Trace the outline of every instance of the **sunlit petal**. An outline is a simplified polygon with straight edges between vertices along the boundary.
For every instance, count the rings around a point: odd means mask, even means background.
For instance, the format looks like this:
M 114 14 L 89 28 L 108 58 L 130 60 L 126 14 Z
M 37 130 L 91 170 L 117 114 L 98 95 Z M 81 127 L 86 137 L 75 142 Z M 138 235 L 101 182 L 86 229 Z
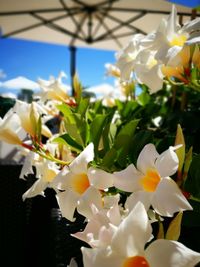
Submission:
M 44 191 L 46 188 L 48 184 L 48 182 L 43 180 L 44 179 L 39 179 L 23 194 L 22 199 L 25 200 L 27 198 L 31 198 L 36 196 L 39 195 L 43 195 L 44 197 Z
M 142 150 L 139 155 L 138 159 L 137 160 L 137 166 L 138 170 L 145 174 L 147 169 L 151 168 L 155 168 L 155 163 L 156 159 L 159 155 L 154 145 L 152 144 L 147 144 Z
M 174 213 L 180 211 L 188 210 L 192 210 L 191 206 L 185 197 L 184 197 L 176 183 L 171 179 L 171 178 L 167 177 L 162 179 L 157 188 L 152 198 L 152 205 L 156 212 L 161 215 L 166 216 L 173 216 Z
M 81 197 L 78 202 L 78 206 L 77 207 L 78 212 L 87 218 L 91 218 L 93 215 L 92 208 L 92 204 L 96 206 L 99 210 L 100 209 L 102 208 L 102 204 L 101 193 L 95 188 L 91 186 L 90 186 Z
M 164 240 L 160 239 L 155 241 L 151 244 L 149 246 L 146 250 L 145 253 L 147 259 L 150 264 L 150 266 L 157 267 L 189 267 L 194 267 L 200 260 L 200 253 L 193 251 L 182 244 L 178 242 L 174 241 Z
M 156 160 L 155 165 L 158 171 L 161 176 L 161 177 L 165 177 L 173 175 L 177 170 L 178 169 L 178 165 L 179 161 L 177 155 L 174 151 L 174 149 L 173 147 L 169 147 L 169 149 L 168 149 L 158 156 Z
M 142 174 L 138 171 L 137 170 L 133 164 L 130 164 L 127 168 L 121 171 L 116 172 L 112 173 L 114 174 L 114 185 L 115 187 L 125 191 L 128 192 L 132 192 L 138 190 L 140 190 L 142 187 L 139 182 L 140 178 L 141 178 Z
M 74 212 L 76 208 L 79 197 L 76 193 L 68 189 L 66 191 L 56 194 L 57 201 L 63 217 L 64 217 L 71 221 L 74 221 Z
M 69 166 L 70 170 L 74 172 L 75 173 L 87 173 L 87 167 L 88 163 L 94 159 L 94 147 L 93 143 L 91 143 L 75 158 Z
M 110 266 L 117 267 L 121 267 L 124 260 L 123 257 L 118 254 L 110 253 L 109 249 L 91 249 L 83 247 L 80 249 L 82 250 L 84 267 L 112 267 Z
M 122 222 L 119 226 L 115 233 L 113 237 L 112 244 L 114 250 L 119 251 L 125 258 L 143 254 L 145 243 L 150 239 L 152 230 L 150 225 L 146 211 L 142 203 L 138 202 L 131 212 L 129 214 Z
M 151 201 L 153 194 L 149 192 L 143 191 L 138 191 L 133 193 L 128 197 L 127 198 L 127 199 L 125 203 L 125 207 L 130 211 L 134 208 L 139 201 L 143 204 L 147 212 L 151 204 Z
M 113 186 L 113 178 L 114 180 L 113 174 L 111 174 L 103 170 L 91 167 L 91 168 L 88 169 L 88 178 L 89 180 L 91 185 L 99 189 L 106 189 Z

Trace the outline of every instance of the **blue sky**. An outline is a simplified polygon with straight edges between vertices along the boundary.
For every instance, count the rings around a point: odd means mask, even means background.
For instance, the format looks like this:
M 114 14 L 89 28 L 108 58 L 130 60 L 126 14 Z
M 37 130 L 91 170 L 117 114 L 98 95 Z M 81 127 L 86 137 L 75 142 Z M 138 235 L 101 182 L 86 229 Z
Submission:
M 34 42 L 11 38 L 7 39 L 0 39 L 0 69 L 5 72 L 6 76 L 3 81 L 12 79 L 18 76 L 24 76 L 29 79 L 36 81 L 38 78 L 49 79 L 50 74 L 57 78 L 60 71 L 64 71 L 68 77 L 68 82 L 70 85 L 70 57 L 69 48 L 66 46 L 49 44 L 40 42 Z M 115 51 L 84 48 L 79 48 L 78 46 L 76 56 L 76 68 L 81 81 L 84 86 L 92 86 L 103 83 L 113 83 L 113 79 L 105 77 L 105 63 L 115 63 Z

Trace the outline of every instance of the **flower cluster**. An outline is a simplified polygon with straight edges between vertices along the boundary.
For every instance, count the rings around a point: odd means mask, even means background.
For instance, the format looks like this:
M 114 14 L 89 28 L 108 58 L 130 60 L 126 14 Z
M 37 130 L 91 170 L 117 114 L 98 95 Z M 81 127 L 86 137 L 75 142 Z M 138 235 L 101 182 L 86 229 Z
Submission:
M 35 174 L 36 180 L 22 196 L 23 200 L 39 195 L 45 196 L 46 187 L 53 189 L 62 216 L 73 223 L 76 219 L 76 212 L 84 216 L 87 223 L 84 230 L 72 235 L 87 243 L 89 247 L 82 247 L 83 261 L 85 267 L 117 266 L 115 267 L 193 267 L 200 261 L 200 253 L 194 251 L 178 241 L 181 229 L 181 221 L 184 211 L 193 211 L 192 200 L 199 201 L 200 197 L 194 185 L 197 181 L 196 174 L 193 170 L 199 163 L 199 157 L 192 160 L 192 147 L 187 147 L 182 129 L 179 123 L 176 124 L 177 130 L 171 129 L 172 120 L 168 122 L 166 118 L 174 113 L 174 97 L 172 106 L 168 105 L 169 92 L 165 95 L 156 95 L 152 100 L 145 87 L 153 94 L 162 88 L 164 84 L 195 89 L 195 95 L 199 89 L 199 39 L 200 19 L 186 23 L 182 28 L 178 23 L 174 6 L 168 19 L 163 20 L 156 31 L 146 36 L 135 35 L 129 44 L 117 54 L 117 66 L 109 66 L 110 72 L 118 78 L 126 96 L 124 100 L 114 99 L 114 105 L 104 105 L 102 100 L 91 101 L 89 97 L 84 97 L 82 86 L 76 75 L 74 79 L 75 96 L 66 93 L 68 89 L 62 82 L 63 72 L 58 78 L 49 81 L 39 80 L 41 91 L 30 104 L 17 100 L 15 104 L 0 121 L 0 140 L 16 146 L 26 156 L 19 178 L 26 179 L 29 174 Z M 133 93 L 136 81 L 142 84 L 142 93 L 137 96 Z M 163 226 L 166 217 L 171 220 L 166 230 Z M 164 128 L 154 122 L 160 116 Z M 77 266 L 73 258 L 69 266 Z M 188 111 L 194 110 L 191 102 Z M 169 132 L 173 136 L 168 143 Z M 154 232 L 156 224 L 158 231 Z
M 152 32 L 145 36 L 140 34 L 136 34 L 125 48 L 117 54 L 117 65 L 121 73 L 121 79 L 124 81 L 129 81 L 133 73 L 139 83 L 145 84 L 150 88 L 150 93 L 154 93 L 163 88 L 163 84 L 166 80 L 172 83 L 177 83 L 186 84 L 199 91 L 200 86 L 198 77 L 200 65 L 199 64 L 200 60 L 199 41 L 200 41 L 199 32 L 200 21 L 199 18 L 188 22 L 181 26 L 178 22 L 177 12 L 175 6 L 173 6 L 171 14 L 167 19 L 162 20 L 156 31 Z

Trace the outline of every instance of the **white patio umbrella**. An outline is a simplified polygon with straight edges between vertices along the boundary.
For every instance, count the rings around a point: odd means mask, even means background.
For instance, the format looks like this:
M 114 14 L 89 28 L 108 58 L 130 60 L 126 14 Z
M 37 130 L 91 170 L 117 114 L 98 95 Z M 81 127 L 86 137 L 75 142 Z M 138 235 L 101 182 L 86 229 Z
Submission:
M 40 88 L 39 84 L 22 76 L 20 76 L 13 79 L 8 80 L 4 82 L 0 83 L 0 87 L 6 88 L 9 89 L 16 89 L 16 90 L 20 89 L 35 90 Z
M 3 38 L 12 37 L 30 40 L 69 45 L 71 53 L 71 76 L 73 76 L 75 69 L 75 55 L 76 47 L 85 47 L 105 49 L 118 50 L 126 44 L 134 33 L 148 33 L 156 28 L 162 17 L 167 15 L 171 12 L 172 3 L 162 0 L 70 0 L 48 0 L 42 1 L 28 0 L 20 0 L 16 1 L 10 0 L 0 0 L 0 26 Z M 183 21 L 190 18 L 192 9 L 181 5 L 176 5 L 178 11 Z

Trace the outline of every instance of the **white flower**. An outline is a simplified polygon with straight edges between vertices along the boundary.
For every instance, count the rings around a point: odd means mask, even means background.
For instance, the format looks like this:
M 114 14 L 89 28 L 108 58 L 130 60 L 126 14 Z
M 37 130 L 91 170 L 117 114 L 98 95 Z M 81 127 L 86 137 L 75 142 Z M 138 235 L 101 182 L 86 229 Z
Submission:
M 44 196 L 44 190 L 48 187 L 53 187 L 51 184 L 53 180 L 59 172 L 58 167 L 54 162 L 48 161 L 44 159 L 42 161 L 35 163 L 36 171 L 36 175 L 37 179 L 31 187 L 24 193 L 22 197 L 24 201 L 27 198 L 36 197 L 34 196 L 40 195 Z
M 15 106 L 14 104 L 13 111 L 19 116 L 21 123 L 22 128 L 29 134 L 32 136 L 35 136 L 36 129 L 36 125 L 40 114 L 46 113 L 44 109 L 42 109 L 40 105 L 39 105 L 35 102 L 33 102 L 30 104 L 27 103 L 19 100 L 17 100 Z M 52 136 L 51 132 L 47 126 L 43 124 L 42 127 L 42 134 L 47 137 L 51 137 Z
M 118 188 L 125 191 L 134 193 L 130 195 L 127 199 L 126 206 L 128 209 L 132 209 L 138 201 L 142 201 L 147 209 L 152 205 L 155 211 L 159 214 L 165 216 L 172 216 L 176 212 L 186 210 L 191 210 L 192 208 L 186 199 L 181 192 L 177 185 L 169 176 L 173 175 L 177 171 L 178 165 L 178 158 L 175 152 L 174 153 L 175 148 L 171 147 L 159 155 L 154 145 L 152 144 L 147 144 L 143 149 L 140 154 L 137 160 L 137 170 L 133 164 L 129 165 L 126 169 L 115 173 L 114 185 Z
M 64 167 L 63 169 L 57 176 L 53 182 L 54 186 L 61 190 L 65 190 L 57 194 L 57 199 L 63 216 L 72 221 L 75 209 L 77 208 L 78 212 L 88 218 L 92 215 L 91 207 L 93 203 L 97 208 L 102 207 L 102 203 L 100 190 L 108 189 L 106 188 L 113 186 L 113 175 L 102 170 L 98 169 L 92 167 L 88 168 L 88 163 L 94 159 L 94 147 L 92 143 L 90 143 L 72 162 L 68 167 Z
M 111 245 L 104 248 L 82 248 L 84 267 L 108 267 L 112 266 L 119 267 L 187 267 L 192 267 L 200 261 L 200 254 L 189 249 L 179 242 L 159 239 L 153 242 L 145 248 L 152 236 L 152 231 L 145 208 L 140 202 L 135 207 L 127 217 L 122 222 L 116 230 L 112 238 Z
M 103 198 L 104 204 L 104 208 L 99 210 L 93 205 L 92 204 L 92 208 L 93 216 L 89 219 L 84 231 L 73 234 L 71 235 L 83 241 L 88 243 L 91 247 L 105 247 L 109 245 L 110 245 L 112 237 L 114 233 L 116 228 L 120 223 L 122 219 L 120 212 L 120 208 L 118 204 L 119 199 L 119 195 L 114 195 L 116 196 L 106 196 Z
M 19 131 L 20 131 L 21 125 L 20 120 L 17 114 L 14 113 L 12 109 L 10 109 L 5 115 L 3 119 L 0 118 L 0 140 L 1 140 L 7 143 L 12 144 L 21 145 L 22 143 L 22 141 L 18 135 Z
M 162 88 L 163 84 L 163 79 L 164 75 L 162 74 L 161 69 L 162 64 L 158 62 L 155 58 L 155 52 L 154 52 L 150 50 L 145 50 L 140 53 L 139 54 L 135 63 L 135 72 L 137 81 L 148 86 L 151 94 L 156 92 Z
M 66 74 L 63 72 L 61 72 L 56 80 L 53 76 L 49 81 L 48 81 L 41 79 L 38 80 L 38 82 L 41 88 L 41 92 L 37 95 L 41 97 L 41 100 L 45 102 L 47 100 L 54 100 L 64 102 L 70 99 L 69 95 L 70 87 L 66 85 L 62 82 L 62 78 L 66 78 Z
M 163 18 L 157 30 L 153 33 L 149 34 L 146 38 L 142 40 L 141 45 L 146 46 L 146 48 L 156 51 L 156 59 L 161 60 L 165 64 L 180 51 L 185 44 L 191 44 L 197 41 L 195 37 L 198 36 L 198 41 L 200 40 L 199 35 L 200 19 L 198 18 L 194 20 L 187 22 L 182 28 L 178 22 L 177 9 L 173 4 L 171 13 L 167 19 Z
M 123 50 L 119 51 L 116 55 L 117 60 L 116 65 L 119 69 L 121 74 L 121 77 L 122 81 L 127 81 L 130 79 L 132 71 L 133 71 L 135 63 L 135 60 L 138 54 L 142 49 L 141 45 L 140 47 L 140 42 L 143 37 L 143 35 L 139 34 L 135 34 L 132 39 L 129 43 Z

